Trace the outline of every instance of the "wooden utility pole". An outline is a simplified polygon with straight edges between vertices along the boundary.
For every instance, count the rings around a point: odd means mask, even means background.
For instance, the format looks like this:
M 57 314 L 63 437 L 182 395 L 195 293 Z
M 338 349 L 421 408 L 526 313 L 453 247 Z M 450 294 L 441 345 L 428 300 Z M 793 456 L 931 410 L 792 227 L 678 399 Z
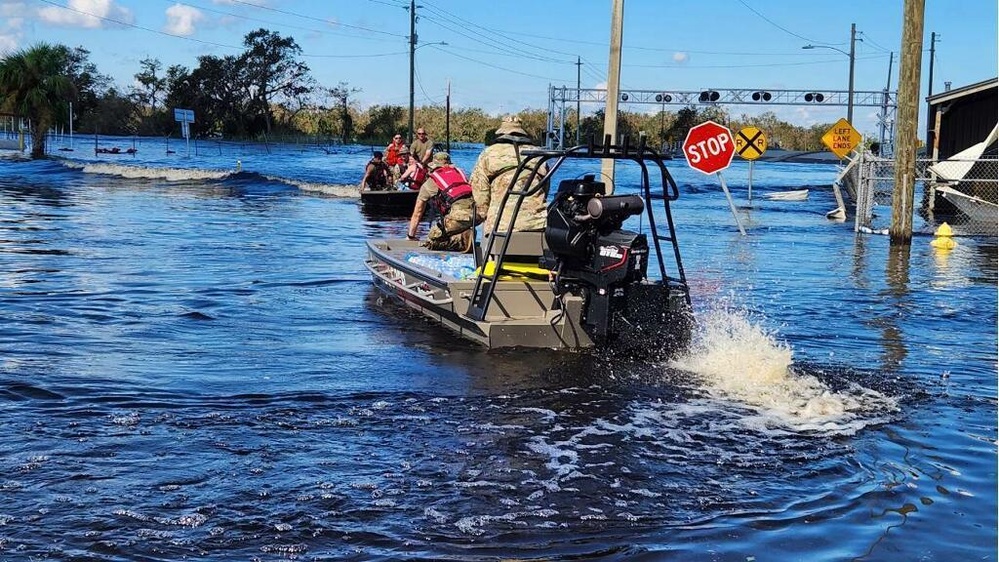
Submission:
M 899 83 L 897 103 L 897 123 L 895 141 L 895 167 L 891 222 L 889 232 L 891 245 L 907 245 L 911 243 L 916 166 L 915 159 L 917 144 L 918 116 L 920 85 L 921 53 L 923 44 L 924 0 L 904 0 L 903 13 L 903 34 L 901 48 Z
M 581 57 L 577 56 L 577 73 L 576 112 L 576 134 L 575 145 L 579 147 L 581 140 L 580 126 L 581 124 L 581 105 L 580 101 L 581 79 Z
M 610 136 L 612 145 L 617 143 L 617 115 L 620 79 L 620 70 L 622 51 L 623 17 L 624 0 L 612 0 L 610 47 L 605 113 L 604 120 L 604 137 Z M 601 166 L 601 170 L 604 181 L 608 182 L 608 194 L 613 192 L 614 174 L 614 160 L 604 159 Z
M 415 0 L 411 0 L 409 11 L 411 20 L 410 25 L 409 48 L 409 89 L 408 144 L 411 145 L 414 137 L 414 113 L 415 109 L 414 105 L 415 89 L 414 79 L 415 73 L 415 51 L 417 42 L 416 27 L 416 7 Z

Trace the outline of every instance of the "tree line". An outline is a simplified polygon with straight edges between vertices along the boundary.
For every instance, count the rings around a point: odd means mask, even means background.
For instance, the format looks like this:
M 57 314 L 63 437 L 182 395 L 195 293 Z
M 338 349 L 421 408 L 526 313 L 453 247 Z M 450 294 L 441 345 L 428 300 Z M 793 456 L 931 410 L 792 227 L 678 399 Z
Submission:
M 306 135 L 318 141 L 383 145 L 396 133 L 408 134 L 408 111 L 403 106 L 377 105 L 361 109 L 354 97 L 361 91 L 345 81 L 331 87 L 318 84 L 301 58 L 302 51 L 293 38 L 260 28 L 245 35 L 243 52 L 235 56 L 200 55 L 193 69 L 178 64 L 165 68 L 157 58 L 142 59 L 132 85 L 122 89 L 90 61 L 88 49 L 41 43 L 0 58 L 0 111 L 28 118 L 34 156 L 44 155 L 44 133 L 55 127 L 68 128 L 71 112 L 73 131 L 114 135 L 168 136 L 178 132 L 172 109 L 192 109 L 197 117 L 191 128 L 192 136 L 267 140 Z M 618 111 L 618 132 L 635 138 L 642 133 L 656 146 L 680 144 L 691 127 L 710 118 L 735 130 L 752 125 L 766 132 L 772 145 L 795 150 L 822 150 L 821 137 L 832 123 L 803 128 L 780 120 L 772 111 L 759 116 L 732 117 L 721 106 L 688 107 L 678 110 L 649 113 Z M 440 142 L 448 130 L 451 141 L 462 143 L 488 142 L 500 118 L 477 108 L 456 109 L 448 116 L 443 105 L 416 107 L 413 121 Z M 574 144 L 578 129 L 581 139 L 602 138 L 604 110 L 580 117 L 570 108 L 563 123 L 566 144 Z M 540 143 L 548 133 L 546 110 L 528 109 L 518 112 L 525 128 Z

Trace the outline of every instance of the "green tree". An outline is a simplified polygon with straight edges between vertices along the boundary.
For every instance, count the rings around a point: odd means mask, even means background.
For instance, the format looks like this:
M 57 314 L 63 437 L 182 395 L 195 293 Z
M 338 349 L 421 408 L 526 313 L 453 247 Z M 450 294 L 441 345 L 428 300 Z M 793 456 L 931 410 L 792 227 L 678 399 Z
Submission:
M 329 89 L 329 93 L 336 104 L 336 109 L 340 126 L 339 129 L 340 137 L 343 144 L 349 143 L 353 136 L 353 119 L 350 113 L 350 96 L 362 90 L 355 88 L 350 88 L 346 82 L 340 82 L 337 87 Z
M 679 144 L 683 142 L 691 128 L 705 121 L 699 114 L 697 109 L 693 106 L 689 106 L 679 110 L 676 114 L 676 118 L 671 126 L 667 131 L 667 142 L 671 142 L 674 144 Z
M 256 96 L 257 92 L 247 87 L 247 83 L 241 79 L 241 62 L 239 57 L 231 56 L 222 57 L 200 56 L 199 66 L 180 82 L 174 85 L 179 91 L 174 92 L 176 99 L 181 102 L 177 107 L 192 109 L 195 113 L 194 133 L 198 135 L 209 134 L 241 135 L 265 129 L 265 117 L 263 112 L 251 109 L 260 106 L 260 99 Z
M 97 101 L 97 105 L 88 115 L 88 126 L 96 133 L 120 135 L 127 134 L 134 134 L 138 133 L 139 123 L 137 105 L 132 97 L 121 93 L 114 87 L 108 89 Z
M 406 118 L 406 111 L 403 107 L 388 105 L 384 106 L 374 105 L 367 110 L 367 118 L 361 134 L 362 138 L 367 142 L 380 142 L 391 138 L 395 133 L 402 133 L 407 125 L 403 123 Z
M 131 96 L 135 103 L 138 113 L 137 117 L 140 123 L 140 132 L 152 133 L 157 131 L 158 118 L 162 110 L 162 102 L 166 92 L 167 78 L 159 75 L 162 65 L 158 59 L 146 58 L 140 61 L 141 72 L 134 75 L 135 85 L 131 87 Z
M 98 108 L 101 98 L 106 95 L 112 83 L 112 79 L 98 71 L 96 65 L 89 61 L 89 51 L 81 47 L 70 49 L 63 46 L 57 47 L 64 50 L 66 58 L 64 73 L 73 84 L 75 91 L 73 106 L 74 125 L 77 130 L 93 130 L 93 114 Z M 61 115 L 56 120 L 61 123 Z
M 71 80 L 65 74 L 67 62 L 67 51 L 65 47 L 41 43 L 0 58 L 0 90 L 2 97 L 0 105 L 6 110 L 27 118 L 32 142 L 31 158 L 42 158 L 45 153 L 45 134 L 57 121 L 57 115 L 67 114 L 68 104 L 73 98 L 75 90 Z
M 241 69 L 245 75 L 248 86 L 252 87 L 252 104 L 249 109 L 263 118 L 265 131 L 270 134 L 272 126 L 272 115 L 270 109 L 272 102 L 288 103 L 312 92 L 313 86 L 308 66 L 296 59 L 301 53 L 301 49 L 292 37 L 284 38 L 275 32 L 271 32 L 261 28 L 246 35 L 243 41 L 248 50 L 240 57 Z

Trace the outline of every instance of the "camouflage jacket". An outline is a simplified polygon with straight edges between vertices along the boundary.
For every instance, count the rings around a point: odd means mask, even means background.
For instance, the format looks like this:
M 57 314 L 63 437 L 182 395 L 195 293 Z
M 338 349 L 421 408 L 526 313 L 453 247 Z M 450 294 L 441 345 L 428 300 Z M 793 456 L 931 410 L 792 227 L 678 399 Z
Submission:
M 480 155 L 473 169 L 469 180 L 472 185 L 477 217 L 483 222 L 484 233 L 492 233 L 493 226 L 500 214 L 500 204 L 505 193 L 509 188 L 518 164 L 517 153 L 513 144 L 507 143 L 496 143 L 486 148 Z M 545 228 L 547 189 L 542 189 L 536 194 L 524 200 L 514 225 L 513 231 L 540 230 Z M 499 224 L 500 229 L 507 229 L 516 201 L 515 197 L 511 197 L 502 211 L 502 219 Z M 517 180 L 519 188 L 525 187 L 530 176 L 530 170 L 525 170 Z M 521 151 L 539 148 L 530 144 L 522 144 L 518 146 Z M 539 171 L 538 178 L 544 175 L 546 169 L 543 165 Z

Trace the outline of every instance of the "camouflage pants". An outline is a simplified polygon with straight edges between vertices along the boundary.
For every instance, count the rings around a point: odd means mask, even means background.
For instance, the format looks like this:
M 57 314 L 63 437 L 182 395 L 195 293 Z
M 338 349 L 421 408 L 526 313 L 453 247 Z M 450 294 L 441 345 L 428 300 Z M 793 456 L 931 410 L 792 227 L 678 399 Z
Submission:
M 423 245 L 431 250 L 453 251 L 465 253 L 471 252 L 474 232 L 472 228 L 472 211 L 471 198 L 456 201 L 444 218 L 436 222 L 429 231 L 428 238 Z

